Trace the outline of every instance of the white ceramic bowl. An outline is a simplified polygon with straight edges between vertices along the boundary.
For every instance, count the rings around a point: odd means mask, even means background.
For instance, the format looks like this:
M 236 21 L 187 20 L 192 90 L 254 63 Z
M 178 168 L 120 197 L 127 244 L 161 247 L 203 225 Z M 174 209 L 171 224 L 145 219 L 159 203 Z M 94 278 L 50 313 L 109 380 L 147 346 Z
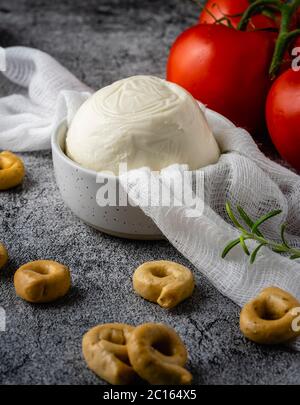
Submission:
M 99 175 L 96 171 L 85 169 L 70 159 L 64 152 L 67 129 L 67 124 L 62 122 L 52 136 L 52 151 L 54 170 L 57 183 L 63 199 L 66 204 L 73 212 L 79 218 L 89 225 L 105 233 L 115 236 L 132 239 L 140 239 L 151 240 L 162 239 L 163 235 L 150 218 L 146 216 L 140 208 L 131 206 L 108 206 L 102 207 L 97 204 L 96 197 L 99 187 Z M 102 180 L 105 181 L 105 176 Z
M 105 233 L 115 236 L 132 239 L 138 239 L 153 240 L 162 239 L 163 235 L 150 218 L 146 216 L 140 208 L 129 206 L 108 206 L 102 207 L 97 204 L 96 200 L 96 196 L 99 189 L 99 183 L 97 183 L 97 174 L 99 179 L 99 173 L 92 170 L 85 169 L 67 157 L 64 151 L 67 129 L 67 125 L 63 121 L 54 132 L 52 136 L 52 152 L 54 169 L 57 183 L 64 201 L 74 214 L 89 225 Z M 205 110 L 205 114 L 210 127 L 215 135 L 226 129 L 235 127 L 233 123 L 223 116 L 209 109 L 206 109 L 199 102 L 200 108 Z M 104 182 L 106 177 L 102 177 Z

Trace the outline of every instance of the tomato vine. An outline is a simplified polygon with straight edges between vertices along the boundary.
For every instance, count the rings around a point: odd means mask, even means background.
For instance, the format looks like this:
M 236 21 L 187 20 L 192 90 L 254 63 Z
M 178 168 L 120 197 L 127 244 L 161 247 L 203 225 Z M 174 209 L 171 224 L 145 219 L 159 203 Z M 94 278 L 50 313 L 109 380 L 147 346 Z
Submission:
M 285 51 L 290 43 L 295 37 L 300 36 L 300 30 L 298 27 L 290 32 L 290 27 L 292 19 L 300 5 L 300 0 L 293 0 L 289 2 L 283 2 L 279 0 L 259 0 L 252 2 L 248 9 L 244 13 L 238 25 L 238 30 L 245 30 L 250 19 L 254 15 L 260 13 L 265 9 L 272 9 L 281 13 L 281 20 L 279 32 L 275 47 L 274 53 L 270 67 L 270 71 L 269 72 L 272 79 L 276 77 L 282 63 Z

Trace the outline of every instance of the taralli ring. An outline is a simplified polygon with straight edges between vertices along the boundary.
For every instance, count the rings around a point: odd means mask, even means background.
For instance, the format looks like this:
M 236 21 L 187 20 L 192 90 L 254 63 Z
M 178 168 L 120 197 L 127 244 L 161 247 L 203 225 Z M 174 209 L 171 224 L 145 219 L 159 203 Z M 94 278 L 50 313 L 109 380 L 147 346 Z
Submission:
M 139 326 L 134 329 L 129 338 L 127 346 L 130 361 L 134 369 L 140 376 L 151 384 L 160 384 L 165 385 L 190 384 L 192 379 L 191 375 L 184 367 L 187 360 L 187 352 L 185 347 L 181 340 L 174 330 L 162 324 L 148 323 Z
M 174 262 L 161 260 L 163 261 L 152 261 L 144 263 L 135 270 L 133 277 L 133 286 L 135 291 L 144 298 L 150 301 L 158 303 L 162 308 L 172 308 L 187 298 L 192 294 L 194 287 L 194 279 L 191 271 L 184 266 Z
M 8 260 L 8 253 L 6 248 L 1 242 L 0 244 L 0 269 L 1 269 L 7 264 Z
M 134 327 L 124 324 L 112 323 L 97 326 L 88 331 L 83 337 L 82 346 L 83 355 L 88 366 L 88 367 L 100 377 L 112 384 L 130 384 L 134 382 L 137 376 L 129 362 L 127 347 L 127 342 L 134 328 Z
M 69 268 L 57 262 L 48 260 L 40 260 L 38 261 L 30 262 L 20 267 L 16 272 L 14 276 L 14 284 L 17 295 L 27 301 L 34 303 L 44 303 L 53 301 L 65 295 L 69 290 L 71 283 L 71 277 Z
M 240 316 L 240 329 L 245 336 L 256 343 L 265 344 L 276 344 L 285 342 L 296 337 L 300 334 L 299 328 L 295 328 L 293 325 L 295 318 L 300 313 L 294 310 L 300 308 L 300 303 L 292 295 L 281 289 L 276 287 L 264 288 L 257 297 L 245 305 L 242 310 Z
M 25 170 L 23 162 L 19 157 L 12 153 L 8 151 L 4 151 L 0 153 L 0 190 L 6 190 L 15 187 L 20 184 L 21 184 L 25 175 Z

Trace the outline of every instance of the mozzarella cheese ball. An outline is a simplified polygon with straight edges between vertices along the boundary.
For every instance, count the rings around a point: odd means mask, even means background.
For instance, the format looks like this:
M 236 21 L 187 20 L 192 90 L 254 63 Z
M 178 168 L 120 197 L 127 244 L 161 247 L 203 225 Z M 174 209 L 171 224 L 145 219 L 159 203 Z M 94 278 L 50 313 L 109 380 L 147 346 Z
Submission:
M 69 157 L 83 167 L 97 171 L 110 171 L 117 175 L 119 171 L 119 163 L 126 163 L 129 170 L 146 166 L 153 170 L 158 171 L 172 164 L 188 164 L 192 170 L 217 162 L 220 154 L 217 143 L 208 125 L 204 115 L 194 98 L 180 86 L 153 76 L 134 76 L 116 82 L 96 92 L 80 107 L 73 120 L 68 131 L 66 141 L 66 152 Z

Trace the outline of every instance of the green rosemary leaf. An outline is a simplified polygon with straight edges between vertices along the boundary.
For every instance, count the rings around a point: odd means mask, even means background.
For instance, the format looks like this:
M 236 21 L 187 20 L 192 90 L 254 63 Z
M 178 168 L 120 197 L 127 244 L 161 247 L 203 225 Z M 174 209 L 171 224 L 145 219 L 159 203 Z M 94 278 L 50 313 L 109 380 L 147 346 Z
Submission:
M 246 254 L 246 255 L 250 256 L 250 253 L 245 242 L 246 241 L 244 240 L 249 238 L 245 238 L 242 234 L 240 237 L 240 242 L 243 249 Z
M 254 222 L 245 211 L 241 206 L 237 206 L 237 209 L 241 217 L 244 221 L 249 227 L 251 229 L 253 228 Z M 263 237 L 263 234 L 258 230 L 257 229 L 256 233 L 258 236 Z
M 287 242 L 285 238 L 285 234 L 286 226 L 287 226 L 286 224 L 282 224 L 281 227 L 281 237 L 283 244 L 286 248 L 290 249 L 290 247 Z
M 252 253 L 250 259 L 250 263 L 253 264 L 256 258 L 258 253 L 262 247 L 266 245 L 266 243 L 262 243 L 258 245 Z
M 238 221 L 234 215 L 229 202 L 227 202 L 226 205 L 226 210 L 228 214 L 229 217 L 235 226 L 239 229 L 243 231 L 247 231 L 244 228 Z
M 276 210 L 264 215 L 255 222 L 253 221 L 241 206 L 237 206 L 237 210 L 241 219 L 251 230 L 250 232 L 244 228 L 236 217 L 233 212 L 229 202 L 226 202 L 226 210 L 230 219 L 240 232 L 240 237 L 230 242 L 225 248 L 222 254 L 222 258 L 225 258 L 229 251 L 240 243 L 246 255 L 250 256 L 250 262 L 253 263 L 256 259 L 258 253 L 263 246 L 267 246 L 275 252 L 280 254 L 284 253 L 289 254 L 290 259 L 295 260 L 300 258 L 300 249 L 290 247 L 285 237 L 286 224 L 282 224 L 280 231 L 282 243 L 278 243 L 271 240 L 266 239 L 258 229 L 261 224 L 270 219 L 282 213 L 282 210 Z M 259 243 L 252 253 L 250 253 L 247 244 L 244 242 L 249 239 Z
M 244 210 L 241 206 L 239 206 L 238 204 L 237 209 L 241 217 L 244 221 L 250 228 L 251 229 L 254 224 L 254 222 Z
M 224 249 L 222 253 L 222 258 L 225 258 L 232 248 L 233 248 L 240 243 L 240 238 L 239 238 L 237 239 L 236 239 L 230 242 Z
M 266 221 L 282 213 L 282 210 L 274 210 L 269 213 L 264 215 L 259 219 L 256 221 L 252 227 L 251 231 L 254 233 L 256 233 L 259 226 L 265 222 Z
M 279 245 L 277 246 L 272 248 L 272 252 L 273 251 L 277 253 L 285 253 L 287 252 L 287 248 L 284 246 Z

